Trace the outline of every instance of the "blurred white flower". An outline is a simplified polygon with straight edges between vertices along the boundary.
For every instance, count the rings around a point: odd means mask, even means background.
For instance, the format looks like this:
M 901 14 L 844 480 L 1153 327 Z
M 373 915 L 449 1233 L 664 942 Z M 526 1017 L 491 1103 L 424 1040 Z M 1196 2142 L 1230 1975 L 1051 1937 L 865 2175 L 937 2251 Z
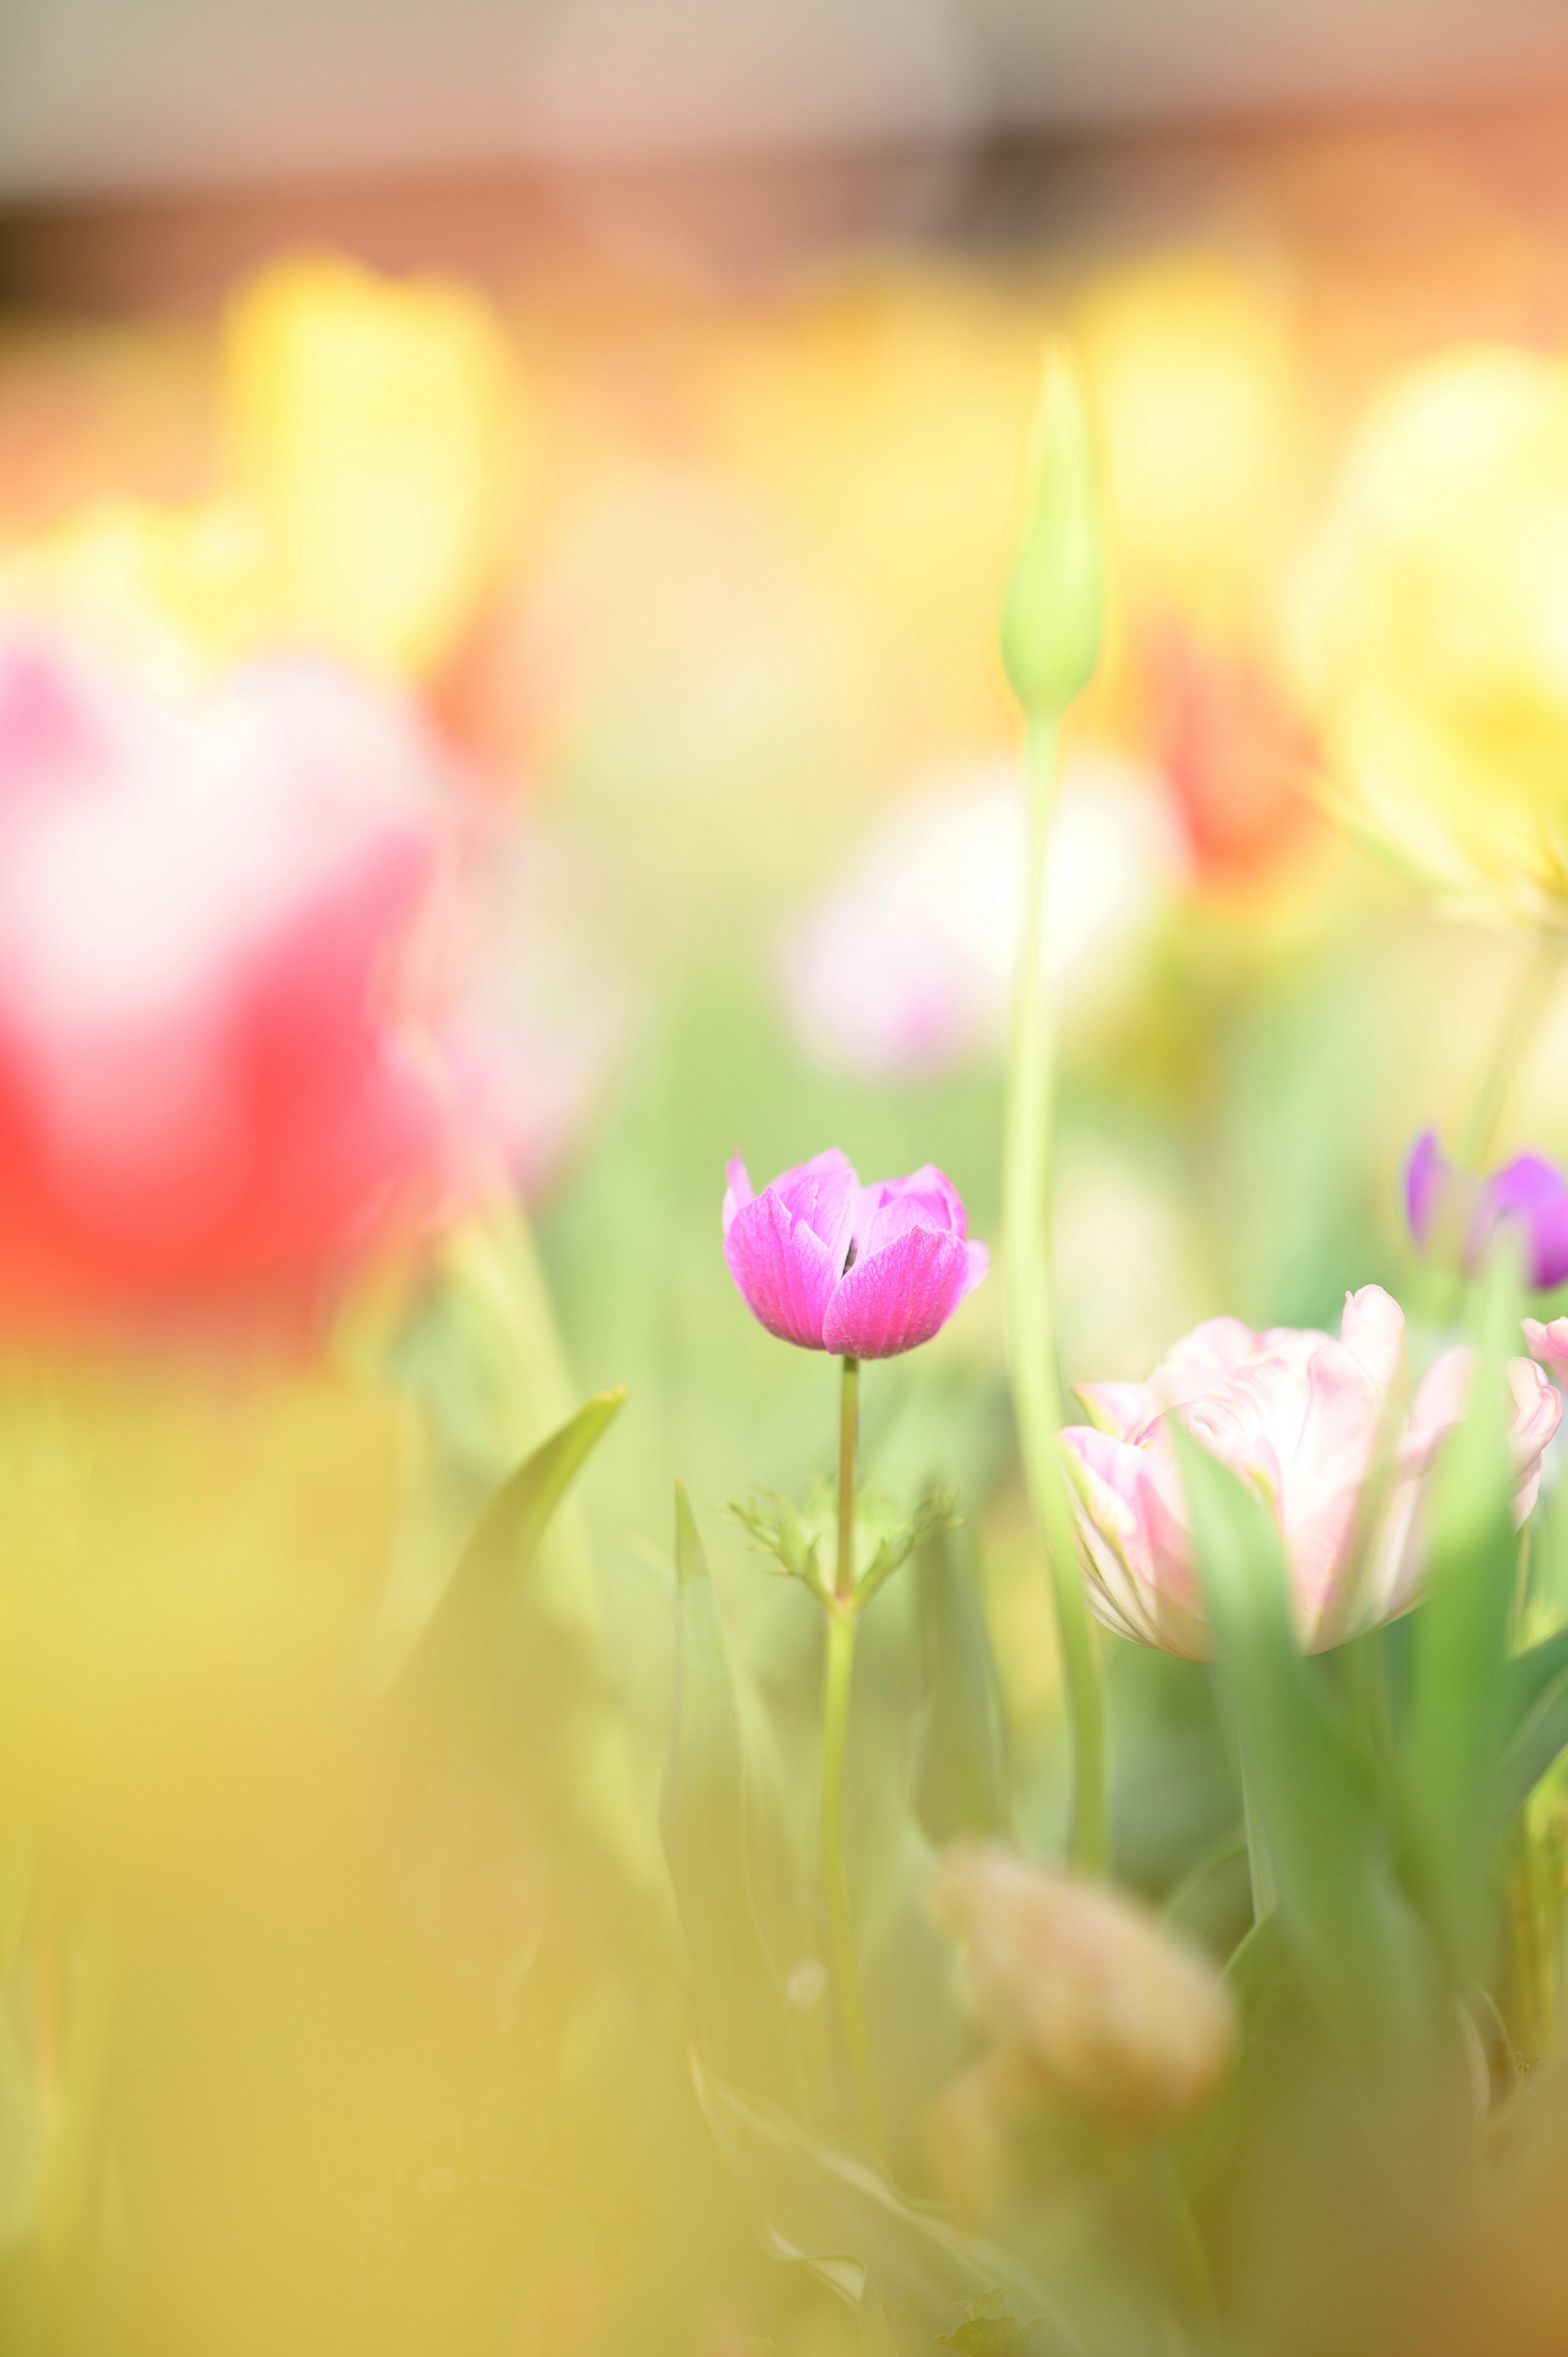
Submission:
M 585 846 L 507 813 L 478 845 L 467 888 L 467 955 L 462 989 L 443 1034 L 442 1048 L 460 1101 L 483 1109 L 483 1132 L 512 1187 L 531 1202 L 550 1189 L 589 1135 L 621 1061 L 630 1030 L 630 993 L 610 939 L 615 915 L 604 907 L 606 877 Z
M 993 760 L 903 804 L 884 822 L 830 889 L 794 925 L 784 946 L 781 978 L 789 1018 L 804 1047 L 824 1062 L 878 1076 L 929 1071 L 999 1053 L 1006 1034 L 1024 862 L 1023 785 L 1016 763 Z M 1129 759 L 1088 747 L 1069 755 L 1052 832 L 1044 956 L 1069 1020 L 1121 996 L 1185 871 L 1185 851 L 1164 790 L 1155 776 Z

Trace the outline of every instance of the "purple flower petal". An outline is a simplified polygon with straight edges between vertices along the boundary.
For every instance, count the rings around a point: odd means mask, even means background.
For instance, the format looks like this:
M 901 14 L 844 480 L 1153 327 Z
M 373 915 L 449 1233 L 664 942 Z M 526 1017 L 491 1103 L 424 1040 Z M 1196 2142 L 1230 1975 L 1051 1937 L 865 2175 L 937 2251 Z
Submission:
M 1540 1156 L 1526 1154 L 1517 1157 L 1485 1182 L 1487 1199 L 1499 1216 L 1531 1212 L 1568 1197 L 1568 1182 L 1555 1167 Z
M 822 1328 L 822 1347 L 835 1353 L 862 1359 L 889 1357 L 917 1347 L 932 1338 L 955 1310 L 966 1292 L 985 1273 L 984 1247 L 969 1245 L 958 1235 L 917 1226 L 851 1266 L 835 1288 Z M 971 1254 L 982 1255 L 977 1269 Z
M 1540 1290 L 1552 1289 L 1568 1278 L 1568 1192 L 1538 1209 L 1530 1222 L 1533 1284 Z
M 1419 1136 L 1411 1153 L 1405 1174 L 1405 1200 L 1409 1227 L 1418 1247 L 1424 1246 L 1436 1210 L 1438 1200 L 1449 1169 L 1439 1145 L 1436 1131 L 1429 1128 Z
M 1531 1283 L 1543 1289 L 1560 1283 L 1568 1272 L 1568 1182 L 1554 1166 L 1536 1154 L 1520 1155 L 1487 1180 L 1484 1189 L 1485 1232 L 1487 1239 L 1500 1228 L 1514 1224 L 1522 1233 Z
M 832 1297 L 840 1265 L 820 1236 L 802 1220 L 794 1220 L 779 1192 L 771 1186 L 759 1197 L 736 1207 L 724 1239 L 725 1258 L 738 1289 L 761 1324 L 775 1336 L 808 1349 L 823 1349 L 823 1318 Z

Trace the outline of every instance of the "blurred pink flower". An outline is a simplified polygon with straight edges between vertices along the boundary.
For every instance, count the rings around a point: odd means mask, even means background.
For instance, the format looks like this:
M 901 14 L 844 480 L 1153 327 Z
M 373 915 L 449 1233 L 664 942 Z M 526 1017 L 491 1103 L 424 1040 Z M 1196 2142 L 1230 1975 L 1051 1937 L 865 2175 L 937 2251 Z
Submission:
M 1146 1383 L 1079 1386 L 1095 1426 L 1063 1431 L 1092 1609 L 1117 1633 L 1194 1659 L 1208 1655 L 1208 1631 L 1169 1420 L 1176 1413 L 1199 1440 L 1264 1494 L 1283 1535 L 1297 1633 L 1305 1649 L 1318 1652 L 1397 1616 L 1415 1601 L 1424 1566 L 1423 1500 L 1441 1442 L 1465 1412 L 1475 1353 L 1456 1347 L 1437 1359 L 1409 1401 L 1402 1308 L 1375 1285 L 1348 1297 L 1338 1340 L 1320 1331 L 1278 1329 L 1258 1335 L 1232 1318 L 1211 1319 L 1181 1340 Z M 1561 1421 L 1562 1400 L 1530 1359 L 1509 1361 L 1509 1442 L 1516 1482 L 1515 1522 L 1528 1515 L 1539 1487 L 1541 1457 Z
M 779 1339 L 858 1359 L 895 1356 L 931 1340 L 985 1274 L 990 1258 L 985 1245 L 967 1241 L 964 1206 L 950 1181 L 935 1168 L 864 1187 L 843 1153 L 831 1148 L 755 1194 L 743 1159 L 731 1161 L 723 1209 L 724 1254 L 737 1287 L 760 1323 Z
M 1547 1323 L 1528 1317 L 1521 1321 L 1527 1347 L 1532 1358 L 1559 1377 L 1568 1375 L 1568 1317 L 1560 1317 Z
M 781 985 L 790 1026 L 811 1056 L 837 1068 L 875 1076 L 938 1070 L 1000 1055 L 1006 1038 L 1025 863 L 1024 807 L 1015 764 L 990 762 L 902 801 L 884 817 L 835 880 L 795 920 L 782 948 Z M 1053 991 L 1070 1022 L 1118 1003 L 1139 976 L 1160 923 L 1182 883 L 1184 854 L 1159 778 L 1105 750 L 1081 746 L 1070 754 L 1053 824 L 1047 879 L 1047 954 Z
M 441 789 L 432 747 L 405 706 L 326 664 L 300 660 L 262 665 L 197 698 L 168 700 L 99 673 L 38 636 L 0 642 L 0 1315 L 298 1297 L 507 1156 L 508 1133 L 465 1069 L 467 920 L 451 882 L 462 867 L 463 798 Z

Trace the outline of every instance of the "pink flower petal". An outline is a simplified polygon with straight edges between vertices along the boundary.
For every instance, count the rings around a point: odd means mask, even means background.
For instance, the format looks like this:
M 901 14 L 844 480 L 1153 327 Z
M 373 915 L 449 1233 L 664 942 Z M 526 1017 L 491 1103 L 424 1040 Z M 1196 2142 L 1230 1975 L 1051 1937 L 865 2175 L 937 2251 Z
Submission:
M 1561 1396 L 1531 1358 L 1515 1357 L 1508 1361 L 1506 1370 L 1511 1411 L 1508 1433 L 1510 1458 L 1516 1475 L 1526 1477 L 1537 1474 L 1541 1456 L 1556 1434 L 1563 1412 Z
M 1180 1405 L 1221 1383 L 1235 1368 L 1258 1353 L 1260 1337 L 1237 1318 L 1223 1316 L 1205 1321 L 1176 1343 L 1148 1381 L 1163 1409 Z
M 722 1233 L 727 1237 L 737 1211 L 755 1200 L 755 1193 L 744 1158 L 736 1155 L 726 1167 L 726 1188 L 722 1209 Z
M 1150 1383 L 1102 1382 L 1074 1385 L 1076 1395 L 1082 1402 L 1094 1428 L 1122 1439 L 1132 1439 L 1162 1412 L 1163 1404 Z
M 861 1358 L 881 1358 L 898 1354 L 929 1340 L 949 1318 L 975 1279 L 969 1247 L 955 1235 L 920 1227 L 909 1230 L 883 1249 L 854 1262 L 835 1288 L 822 1325 L 822 1346 L 836 1353 Z
M 1380 1390 L 1385 1393 L 1402 1383 L 1405 1378 L 1404 1315 L 1402 1308 L 1383 1288 L 1369 1285 L 1347 1295 L 1339 1340 L 1365 1365 Z
M 1073 1493 L 1088 1561 L 1088 1601 L 1101 1621 L 1122 1636 L 1189 1658 L 1204 1658 L 1208 1649 L 1179 1474 L 1163 1433 L 1151 1447 L 1128 1444 L 1088 1426 L 1064 1428 L 1059 1440 L 1079 1465 Z
M 784 1173 L 764 1190 L 780 1200 L 793 1222 L 817 1235 L 825 1247 L 836 1272 L 842 1271 L 854 1238 L 862 1192 L 856 1171 L 841 1150 L 832 1148 Z
M 739 1291 L 760 1323 L 778 1338 L 809 1349 L 823 1349 L 823 1318 L 833 1294 L 838 1270 L 826 1244 L 803 1221 L 793 1221 L 781 1197 L 772 1188 L 736 1209 L 724 1240 L 724 1255 Z
M 1290 1567 L 1297 1626 L 1310 1651 L 1328 1641 L 1345 1604 L 1344 1586 L 1350 1570 L 1363 1491 L 1381 1445 L 1394 1437 L 1382 1432 L 1383 1388 L 1361 1358 L 1345 1345 L 1327 1342 L 1314 1353 L 1308 1368 L 1307 1400 L 1297 1445 L 1284 1480 L 1281 1518 Z M 1399 1345 L 1402 1370 L 1402 1315 Z
M 1522 1320 L 1523 1332 L 1530 1356 L 1556 1373 L 1568 1376 L 1568 1317 L 1560 1317 L 1547 1324 L 1529 1317 Z

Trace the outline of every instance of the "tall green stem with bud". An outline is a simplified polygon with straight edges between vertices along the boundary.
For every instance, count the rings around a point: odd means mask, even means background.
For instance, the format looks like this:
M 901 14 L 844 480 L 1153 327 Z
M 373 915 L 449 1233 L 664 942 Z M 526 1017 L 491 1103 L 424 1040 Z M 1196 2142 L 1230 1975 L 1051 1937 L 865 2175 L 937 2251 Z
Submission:
M 1103 1871 L 1108 1851 L 1103 1702 L 1096 1648 L 1078 1566 L 1074 1524 L 1056 1446 L 1061 1414 L 1051 1296 L 1048 1216 L 1054 1092 L 1054 1022 L 1046 983 L 1044 909 L 1047 855 L 1065 716 L 1093 677 L 1104 632 L 1105 566 L 1097 456 L 1085 393 L 1069 355 L 1058 346 L 1047 356 L 1031 454 L 1029 505 L 1005 597 L 1001 623 L 1002 661 L 1027 726 L 1026 862 L 1009 1057 L 1004 1146 L 1003 1212 L 1009 1361 L 1020 1448 L 1036 1522 L 1048 1563 L 1058 1622 L 1072 1756 L 1071 1858 L 1085 1872 Z

